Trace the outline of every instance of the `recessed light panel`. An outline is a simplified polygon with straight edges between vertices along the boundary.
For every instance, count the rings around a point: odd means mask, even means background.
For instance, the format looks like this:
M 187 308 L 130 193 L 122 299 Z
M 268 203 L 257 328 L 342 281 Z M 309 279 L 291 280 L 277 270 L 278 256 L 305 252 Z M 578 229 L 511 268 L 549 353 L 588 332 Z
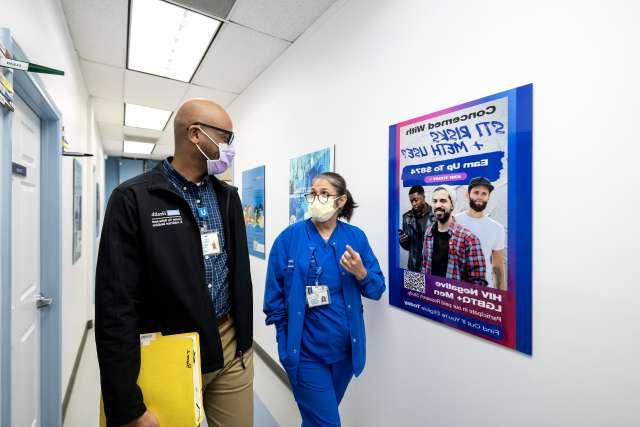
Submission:
M 150 155 L 153 151 L 155 147 L 154 143 L 141 142 L 137 141 L 127 140 L 125 138 L 123 146 L 123 152 L 130 154 L 139 154 Z
M 172 111 L 163 110 L 134 104 L 127 103 L 125 107 L 125 126 L 128 126 L 162 131 L 165 127 L 172 113 Z
M 219 27 L 222 22 L 206 16 L 160 0 L 131 0 L 128 57 L 128 68 L 134 70 L 165 77 L 186 82 L 190 81 Z

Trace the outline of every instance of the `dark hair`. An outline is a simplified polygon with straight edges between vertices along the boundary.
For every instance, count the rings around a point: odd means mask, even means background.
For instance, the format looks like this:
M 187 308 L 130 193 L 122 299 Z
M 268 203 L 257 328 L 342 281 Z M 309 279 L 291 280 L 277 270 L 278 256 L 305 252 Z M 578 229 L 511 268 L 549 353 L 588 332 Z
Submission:
M 434 189 L 433 192 L 434 193 L 438 191 L 443 190 L 447 192 L 449 199 L 453 207 L 453 201 L 450 193 L 449 190 L 444 187 L 441 186 Z
M 331 172 L 324 172 L 314 177 L 313 181 L 320 179 L 326 179 L 332 186 L 336 188 L 337 192 L 340 196 L 346 195 L 347 201 L 338 213 L 338 218 L 344 218 L 349 222 L 353 214 L 353 210 L 358 207 L 351 194 L 347 188 L 345 179 L 337 173 Z
M 417 193 L 424 196 L 425 192 L 424 191 L 424 187 L 421 185 L 415 185 L 411 187 L 408 194 L 410 195 L 416 193 Z

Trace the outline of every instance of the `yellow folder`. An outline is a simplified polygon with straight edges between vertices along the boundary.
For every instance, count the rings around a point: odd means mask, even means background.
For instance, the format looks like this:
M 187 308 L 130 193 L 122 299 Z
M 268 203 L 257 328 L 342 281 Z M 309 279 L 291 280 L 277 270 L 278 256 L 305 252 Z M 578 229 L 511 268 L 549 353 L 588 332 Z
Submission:
M 147 407 L 157 418 L 161 427 L 186 427 L 199 426 L 204 418 L 204 414 L 202 398 L 202 379 L 200 361 L 199 336 L 196 332 L 164 336 L 159 333 L 144 334 L 140 336 L 141 348 L 141 367 L 137 383 L 142 390 L 144 402 Z M 106 427 L 103 405 L 101 400 L 101 406 L 100 427 Z

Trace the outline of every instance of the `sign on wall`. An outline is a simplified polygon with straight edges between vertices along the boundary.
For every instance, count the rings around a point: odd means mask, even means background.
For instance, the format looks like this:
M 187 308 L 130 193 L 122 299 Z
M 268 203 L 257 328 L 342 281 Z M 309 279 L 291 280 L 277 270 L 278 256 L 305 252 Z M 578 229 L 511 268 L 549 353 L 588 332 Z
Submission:
M 531 355 L 531 227 L 532 85 L 526 85 L 390 126 L 389 221 L 389 262 L 390 304 L 502 345 Z
M 95 191 L 96 197 L 96 221 L 95 228 L 96 238 L 100 238 L 100 233 L 101 213 L 100 192 L 100 186 L 98 182 L 96 182 L 96 187 Z
M 289 196 L 289 223 L 291 224 L 309 217 L 307 210 L 307 203 L 304 196 L 309 190 L 312 184 L 313 178 L 321 173 L 326 172 L 333 171 L 334 165 L 333 146 L 317 151 L 308 153 L 296 158 L 290 159 Z
M 76 158 L 73 161 L 73 222 L 72 251 L 72 262 L 73 264 L 81 257 L 82 237 L 82 165 Z
M 242 172 L 242 199 L 249 254 L 265 260 L 265 167 L 261 166 L 248 170 Z

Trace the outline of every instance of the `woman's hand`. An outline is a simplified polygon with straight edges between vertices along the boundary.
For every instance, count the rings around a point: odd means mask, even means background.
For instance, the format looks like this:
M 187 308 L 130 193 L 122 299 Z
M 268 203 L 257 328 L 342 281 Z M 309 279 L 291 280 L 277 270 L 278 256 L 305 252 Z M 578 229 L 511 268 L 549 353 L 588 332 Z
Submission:
M 346 245 L 346 249 L 340 259 L 340 263 L 343 268 L 347 271 L 352 274 L 360 281 L 366 278 L 368 273 L 362 262 L 362 260 L 358 252 L 354 251 L 349 245 Z

